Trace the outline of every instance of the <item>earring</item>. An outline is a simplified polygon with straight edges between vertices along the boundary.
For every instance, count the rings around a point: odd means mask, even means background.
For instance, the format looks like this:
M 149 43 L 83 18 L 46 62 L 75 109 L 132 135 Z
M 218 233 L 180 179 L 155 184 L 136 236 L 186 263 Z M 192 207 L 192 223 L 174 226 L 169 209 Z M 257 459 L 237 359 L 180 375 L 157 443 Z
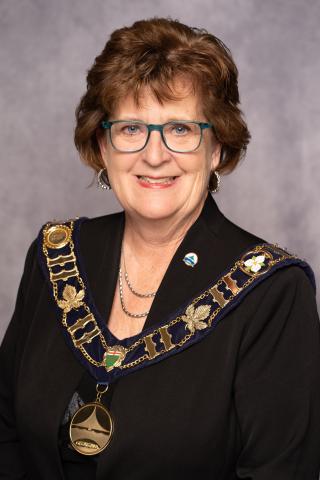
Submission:
M 209 191 L 213 194 L 218 192 L 220 186 L 221 178 L 220 174 L 216 171 L 213 171 L 210 176 L 208 188 Z
M 111 186 L 109 181 L 106 168 L 102 169 L 98 172 L 97 177 L 98 187 L 105 190 L 111 190 Z

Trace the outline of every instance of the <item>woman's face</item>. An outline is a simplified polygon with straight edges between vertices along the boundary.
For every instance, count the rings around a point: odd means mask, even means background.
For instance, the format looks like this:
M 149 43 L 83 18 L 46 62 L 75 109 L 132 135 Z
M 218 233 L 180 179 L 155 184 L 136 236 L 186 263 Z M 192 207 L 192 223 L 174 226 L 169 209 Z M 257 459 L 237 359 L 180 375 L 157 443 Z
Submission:
M 204 129 L 201 143 L 197 150 L 189 153 L 176 153 L 167 149 L 163 142 L 159 131 L 152 131 L 147 145 L 142 151 L 131 153 L 122 153 L 114 150 L 106 133 L 98 139 L 103 159 L 107 170 L 110 183 L 115 194 L 127 214 L 145 219 L 186 219 L 196 213 L 202 206 L 207 194 L 210 172 L 216 168 L 219 162 L 220 154 L 220 146 L 215 139 L 211 129 Z M 146 88 L 143 92 L 140 103 L 138 107 L 131 96 L 128 96 L 119 103 L 109 120 L 137 120 L 150 124 L 162 124 L 174 120 L 185 120 L 206 122 L 198 96 L 192 94 L 185 84 L 180 84 L 179 95 L 185 90 L 186 94 L 183 99 L 168 101 L 161 105 Z

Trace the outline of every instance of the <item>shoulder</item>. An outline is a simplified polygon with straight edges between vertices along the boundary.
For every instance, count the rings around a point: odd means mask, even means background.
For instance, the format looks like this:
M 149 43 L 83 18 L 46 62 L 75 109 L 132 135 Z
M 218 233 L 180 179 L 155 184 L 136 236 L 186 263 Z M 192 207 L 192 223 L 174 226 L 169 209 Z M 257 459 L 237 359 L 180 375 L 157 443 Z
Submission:
M 245 347 L 247 341 L 250 343 L 257 340 L 262 331 L 267 332 L 281 332 L 288 325 L 294 326 L 301 328 L 302 325 L 306 326 L 317 334 L 319 324 L 315 294 L 315 291 L 305 269 L 293 264 L 279 269 L 254 288 L 239 306 L 239 316 L 243 317 L 248 330 L 244 344 Z
M 215 200 L 210 195 L 208 197 L 201 215 L 201 225 L 204 225 L 206 230 L 203 230 L 203 233 L 208 232 L 209 234 L 208 238 L 212 245 L 214 244 L 216 250 L 220 252 L 220 255 L 226 256 L 226 262 L 231 261 L 235 259 L 250 247 L 259 243 L 266 243 L 266 241 L 260 237 L 242 228 L 238 225 L 234 223 L 228 218 L 224 214 L 220 209 Z
M 218 212 L 219 226 L 214 233 L 219 242 L 219 250 L 222 256 L 228 257 L 228 264 L 232 264 L 236 260 L 241 258 L 244 254 L 251 251 L 255 246 L 264 244 L 273 245 L 271 242 L 248 231 L 242 228 L 223 215 L 219 210 Z M 257 287 L 257 292 L 270 288 L 274 291 L 284 289 L 290 292 L 294 288 L 306 288 L 314 293 L 315 287 L 314 275 L 310 266 L 304 261 L 297 259 L 297 265 L 291 265 L 286 264 L 281 268 L 277 270 Z M 288 252 L 280 246 L 274 245 L 278 248 L 296 257 L 295 252 Z M 207 226 L 213 230 L 215 226 L 211 221 L 207 222 Z
M 80 245 L 85 245 L 92 248 L 103 239 L 107 240 L 107 237 L 113 236 L 118 232 L 122 232 L 124 225 L 124 212 L 119 212 L 97 217 L 90 218 L 86 217 L 79 217 L 60 220 L 56 220 L 49 221 L 41 227 L 38 237 L 38 245 L 42 240 L 43 231 L 52 227 L 59 227 L 70 226 L 71 222 L 73 223 L 73 230 L 78 233 L 76 238 L 80 237 Z
M 27 251 L 24 267 L 23 278 L 28 278 L 39 272 L 39 247 L 41 250 L 41 242 L 44 228 L 48 226 L 59 225 L 68 225 L 72 220 L 75 225 L 79 224 L 80 230 L 80 242 L 86 244 L 84 245 L 90 244 L 92 249 L 92 244 L 101 240 L 104 236 L 104 234 L 114 235 L 116 231 L 121 231 L 124 223 L 124 218 L 123 211 L 111 214 L 92 218 L 81 217 L 57 220 L 50 220 L 41 227 L 38 235 L 32 242 Z
M 123 223 L 124 219 L 124 211 L 114 213 L 110 214 L 91 218 L 81 217 L 82 225 L 82 229 L 86 231 L 92 231 L 90 232 L 105 230 L 103 229 L 117 228 Z
M 233 255 L 238 256 L 247 251 L 254 246 L 258 244 L 268 243 L 268 241 L 257 235 L 244 229 L 238 225 L 229 220 L 228 218 L 224 217 L 224 221 L 221 230 L 221 234 L 224 239 L 226 249 L 230 249 L 233 253 Z
M 295 265 L 291 265 L 281 268 L 272 274 L 269 278 L 262 282 L 260 290 L 262 291 L 264 296 L 267 295 L 269 303 L 280 298 L 285 299 L 293 299 L 298 293 L 303 297 L 315 296 L 315 292 L 307 273 L 310 267 L 305 264 L 307 268 L 302 268 L 302 266 Z
M 124 228 L 124 212 L 121 211 L 116 213 L 92 218 L 81 218 L 80 235 L 80 241 L 81 249 L 84 254 L 94 248 L 96 252 L 103 251 L 107 244 L 110 248 L 121 241 Z
M 72 218 L 61 220 L 56 220 L 48 221 L 46 225 L 65 225 L 73 221 L 75 225 L 80 223 L 82 232 L 90 234 L 99 233 L 104 230 L 109 229 L 119 228 L 124 221 L 124 211 L 113 213 L 106 215 L 89 218 L 90 217 L 80 217 Z
M 319 356 L 320 326 L 314 289 L 303 269 L 297 266 L 290 266 L 278 270 L 254 289 L 245 299 L 238 312 L 244 319 L 244 327 L 239 354 L 239 360 L 247 357 L 253 366 L 258 358 L 263 358 L 266 365 L 273 358 L 283 355 L 283 361 L 291 361 L 295 363 L 299 354 L 307 362 L 307 358 L 310 354 L 310 364 L 316 351 Z
M 296 257 L 295 252 L 287 252 L 277 245 L 275 246 L 287 253 L 292 254 L 293 261 L 282 261 L 280 268 L 274 269 L 272 273 L 259 281 L 256 284 L 249 292 L 240 306 L 241 315 L 249 319 L 255 316 L 256 312 L 260 317 L 268 318 L 268 314 L 272 315 L 281 310 L 289 314 L 291 308 L 300 309 L 306 308 L 312 310 L 314 315 L 316 315 L 315 282 L 314 275 L 311 267 L 303 260 Z M 224 217 L 219 234 L 223 243 L 224 247 L 234 259 L 240 260 L 245 253 L 251 252 L 258 245 L 272 245 L 272 243 L 245 230 L 228 219 Z

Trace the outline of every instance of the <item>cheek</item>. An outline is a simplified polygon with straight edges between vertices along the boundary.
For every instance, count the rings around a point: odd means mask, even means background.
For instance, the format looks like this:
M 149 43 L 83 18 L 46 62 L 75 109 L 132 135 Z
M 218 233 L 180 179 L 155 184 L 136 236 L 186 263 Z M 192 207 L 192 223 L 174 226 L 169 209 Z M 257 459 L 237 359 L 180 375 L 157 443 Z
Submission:
M 135 164 L 135 160 L 129 156 L 129 158 L 119 155 L 113 155 L 107 159 L 106 164 L 109 179 L 115 192 L 128 191 L 132 182 L 135 178 L 133 173 Z
M 212 169 L 211 167 L 212 165 L 212 158 L 205 152 L 203 152 L 189 162 L 189 169 L 190 173 L 194 173 L 200 176 L 198 177 L 205 178 L 209 176 Z

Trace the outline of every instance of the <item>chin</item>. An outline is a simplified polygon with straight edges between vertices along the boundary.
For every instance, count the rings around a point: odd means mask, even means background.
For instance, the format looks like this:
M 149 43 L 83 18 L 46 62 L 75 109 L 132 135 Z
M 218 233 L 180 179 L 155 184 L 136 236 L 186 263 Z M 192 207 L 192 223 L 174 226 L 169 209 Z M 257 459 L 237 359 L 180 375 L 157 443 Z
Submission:
M 145 204 L 142 208 L 136 208 L 135 210 L 138 215 L 143 218 L 150 220 L 161 220 L 172 217 L 178 211 L 178 207 L 176 205 L 159 202 L 155 203 L 156 202 L 149 202 L 149 204 Z

